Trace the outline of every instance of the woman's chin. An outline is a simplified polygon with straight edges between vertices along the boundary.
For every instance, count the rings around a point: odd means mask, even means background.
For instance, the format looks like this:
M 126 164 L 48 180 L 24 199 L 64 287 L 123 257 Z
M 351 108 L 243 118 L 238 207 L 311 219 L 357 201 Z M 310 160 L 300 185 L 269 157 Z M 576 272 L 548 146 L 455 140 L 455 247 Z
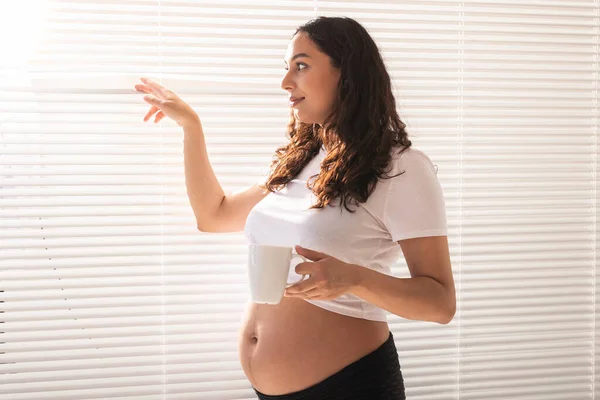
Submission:
M 296 120 L 302 123 L 308 124 L 312 124 L 317 123 L 316 119 L 311 117 L 312 116 L 305 114 L 307 113 L 297 110 L 299 109 L 294 109 L 294 115 Z

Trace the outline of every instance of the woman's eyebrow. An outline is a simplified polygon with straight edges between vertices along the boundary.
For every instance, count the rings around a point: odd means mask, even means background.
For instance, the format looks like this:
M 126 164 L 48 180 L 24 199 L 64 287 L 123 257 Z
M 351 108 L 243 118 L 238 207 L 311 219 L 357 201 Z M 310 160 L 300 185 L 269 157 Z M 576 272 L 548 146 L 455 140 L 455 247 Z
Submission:
M 304 53 L 296 53 L 298 54 L 294 55 L 290 61 L 290 62 L 293 61 L 298 58 L 304 57 L 311 58 L 308 54 Z M 284 58 L 284 62 L 287 63 L 285 60 Z

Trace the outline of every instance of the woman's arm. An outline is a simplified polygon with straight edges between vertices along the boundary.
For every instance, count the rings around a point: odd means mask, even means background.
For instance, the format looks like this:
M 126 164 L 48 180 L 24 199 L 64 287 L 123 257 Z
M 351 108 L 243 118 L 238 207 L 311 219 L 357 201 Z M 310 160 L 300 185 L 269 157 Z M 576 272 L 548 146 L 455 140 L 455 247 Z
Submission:
M 155 124 L 166 117 L 173 119 L 184 131 L 184 152 L 185 178 L 187 194 L 196 219 L 196 224 L 199 230 L 207 232 L 232 232 L 242 230 L 249 212 L 268 192 L 264 192 L 256 185 L 233 195 L 226 195 L 223 190 L 215 174 L 209 161 L 202 125 L 199 117 L 192 107 L 171 91 L 151 79 L 145 78 L 140 78 L 143 83 L 135 85 L 136 90 L 146 94 L 143 99 L 152 106 L 145 116 L 143 121 L 149 121 L 153 115 Z
M 351 289 L 351 293 L 383 309 L 407 319 L 429 321 L 447 324 L 453 319 L 456 309 L 456 302 L 455 289 L 448 248 L 447 236 L 434 236 L 415 238 L 398 241 L 401 246 L 411 274 L 411 278 L 399 278 L 381 273 L 364 267 L 355 269 L 358 276 L 356 280 L 357 284 Z

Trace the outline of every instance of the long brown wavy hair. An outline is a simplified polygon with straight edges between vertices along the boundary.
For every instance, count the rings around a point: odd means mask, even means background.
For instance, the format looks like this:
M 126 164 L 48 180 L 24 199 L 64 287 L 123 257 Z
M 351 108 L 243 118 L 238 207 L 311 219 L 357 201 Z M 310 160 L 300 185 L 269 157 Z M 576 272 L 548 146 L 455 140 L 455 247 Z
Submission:
M 295 118 L 292 109 L 286 135 L 290 142 L 277 149 L 267 181 L 262 188 L 273 192 L 285 186 L 318 154 L 323 144 L 329 151 L 322 162 L 320 173 L 311 177 L 314 181 L 308 180 L 307 186 L 317 196 L 317 203 L 309 207 L 322 209 L 327 205 L 333 206 L 336 198 L 350 213 L 349 202 L 357 205 L 366 201 L 374 189 L 379 178 L 386 179 L 392 178 L 383 174 L 391 159 L 391 150 L 395 147 L 403 147 L 401 153 L 412 145 L 405 130 L 406 125 L 399 118 L 389 76 L 377 46 L 366 29 L 355 20 L 345 17 L 318 17 L 297 28 L 292 38 L 300 32 L 305 33 L 321 51 L 329 56 L 334 67 L 341 70 L 335 105 L 322 125 L 302 123 Z

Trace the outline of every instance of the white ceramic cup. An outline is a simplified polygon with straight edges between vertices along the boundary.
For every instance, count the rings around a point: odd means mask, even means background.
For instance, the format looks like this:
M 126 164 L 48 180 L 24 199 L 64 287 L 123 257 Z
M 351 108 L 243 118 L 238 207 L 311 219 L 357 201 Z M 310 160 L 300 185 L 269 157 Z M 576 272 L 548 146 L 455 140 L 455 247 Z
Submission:
M 248 273 L 249 279 L 251 300 L 255 303 L 270 304 L 277 304 L 281 301 L 285 288 L 289 285 L 304 281 L 307 275 L 303 274 L 299 280 L 294 282 L 287 282 L 292 259 L 298 257 L 305 261 L 309 260 L 293 251 L 291 247 L 252 244 L 249 245 L 248 260 Z

